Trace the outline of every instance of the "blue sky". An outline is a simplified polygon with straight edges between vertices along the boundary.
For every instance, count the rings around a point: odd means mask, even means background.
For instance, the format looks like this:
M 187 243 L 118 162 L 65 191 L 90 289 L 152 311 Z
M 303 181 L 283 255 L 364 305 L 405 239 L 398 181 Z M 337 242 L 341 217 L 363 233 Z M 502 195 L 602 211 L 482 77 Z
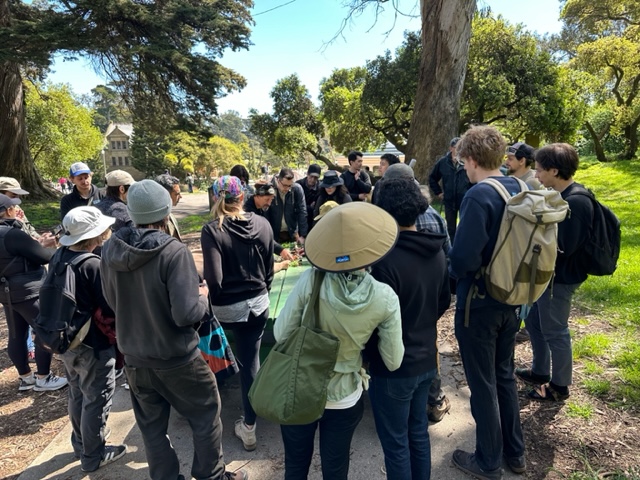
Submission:
M 348 23 L 342 36 L 328 44 L 338 31 L 347 11 L 340 0 L 254 0 L 255 5 L 253 11 L 255 23 L 251 37 L 252 45 L 248 51 L 228 52 L 220 62 L 247 78 L 247 88 L 219 100 L 219 113 L 233 109 L 245 116 L 251 107 L 263 112 L 271 110 L 270 91 L 278 79 L 297 73 L 316 102 L 321 79 L 330 75 L 333 69 L 359 66 L 388 50 L 394 51 L 402 42 L 404 30 L 419 30 L 419 19 L 400 15 L 394 20 L 393 10 L 388 5 L 375 23 L 373 8 Z M 512 23 L 523 23 L 528 30 L 543 34 L 559 32 L 561 25 L 558 20 L 560 4 L 558 0 L 478 0 L 479 7 L 489 6 L 494 13 L 502 15 Z M 54 83 L 69 83 L 75 93 L 84 94 L 105 81 L 95 74 L 85 61 L 63 62 L 59 59 L 54 66 L 55 72 L 47 78 Z M 401 12 L 415 15 L 419 13 L 419 0 L 398 0 Z

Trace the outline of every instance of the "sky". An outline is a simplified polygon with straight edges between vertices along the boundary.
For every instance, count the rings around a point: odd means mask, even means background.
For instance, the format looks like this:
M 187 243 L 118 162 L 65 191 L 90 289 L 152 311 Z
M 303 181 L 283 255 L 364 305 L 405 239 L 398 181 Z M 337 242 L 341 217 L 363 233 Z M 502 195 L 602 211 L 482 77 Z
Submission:
M 261 112 L 270 112 L 272 104 L 269 93 L 277 81 L 296 72 L 314 100 L 317 104 L 320 80 L 329 76 L 334 69 L 360 66 L 389 50 L 393 52 L 402 42 L 404 30 L 419 30 L 419 0 L 397 0 L 403 15 L 395 16 L 392 8 L 388 5 L 375 22 L 374 8 L 370 8 L 363 14 L 352 19 L 343 30 L 343 36 L 334 40 L 348 11 L 343 5 L 344 0 L 254 0 L 253 14 L 255 23 L 250 39 L 253 44 L 248 51 L 227 52 L 219 62 L 247 78 L 247 85 L 242 91 L 233 93 L 218 100 L 218 113 L 235 110 L 245 117 L 252 107 Z M 500 14 L 513 24 L 522 23 L 528 30 L 541 34 L 558 32 L 562 26 L 558 19 L 560 4 L 558 0 L 478 0 L 478 7 L 489 6 L 495 14 Z M 106 83 L 105 79 L 98 76 L 84 60 L 65 62 L 59 57 L 53 65 L 54 72 L 47 79 L 53 83 L 69 83 L 76 94 L 86 94 L 97 85 Z

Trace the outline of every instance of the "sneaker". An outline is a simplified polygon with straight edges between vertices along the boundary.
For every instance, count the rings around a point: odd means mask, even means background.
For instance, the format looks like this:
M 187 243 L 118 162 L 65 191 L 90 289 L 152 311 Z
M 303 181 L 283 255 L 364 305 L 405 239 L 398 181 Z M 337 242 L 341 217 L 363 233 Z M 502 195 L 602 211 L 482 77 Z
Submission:
M 515 368 L 515 375 L 520 379 L 526 383 L 537 385 L 542 385 L 547 383 L 551 380 L 549 375 L 540 375 L 536 374 L 529 368 Z
M 111 430 L 109 427 L 105 427 L 104 432 L 104 441 L 106 442 L 110 436 L 111 434 Z M 81 457 L 82 456 L 78 453 L 74 452 L 74 456 L 76 459 L 80 459 Z
M 82 472 L 92 472 L 97 470 L 102 467 L 119 459 L 124 456 L 127 452 L 127 445 L 124 444 L 120 445 L 106 445 L 103 454 L 102 459 L 97 467 L 93 469 L 88 469 L 82 468 Z
M 19 377 L 19 386 L 18 390 L 21 391 L 25 391 L 30 390 L 35 388 L 36 382 L 35 376 L 32 373 L 30 376 L 24 377 Z
M 224 480 L 246 480 L 250 479 L 248 473 L 244 470 L 238 470 L 240 471 L 232 472 L 225 472 L 224 476 L 223 477 Z
M 451 407 L 450 403 L 446 395 L 438 404 L 432 405 L 428 405 L 427 411 L 428 413 L 428 418 L 432 423 L 436 423 L 440 422 L 443 418 L 449 411 Z
M 122 368 L 118 369 L 115 369 L 115 379 L 117 379 L 123 375 L 124 371 L 124 369 Z
M 235 436 L 241 440 L 243 444 L 245 450 L 252 451 L 256 449 L 256 428 L 255 426 L 251 429 L 248 428 L 244 421 L 244 417 L 239 418 L 241 419 L 236 420 L 235 425 L 234 432 L 235 430 Z
M 475 457 L 475 454 L 466 452 L 458 449 L 454 451 L 452 458 L 452 462 L 455 467 L 475 478 L 479 480 L 501 480 L 503 475 L 503 470 L 500 468 L 490 471 L 485 471 L 480 468 Z
M 525 456 L 524 455 L 517 457 L 504 457 L 507 464 L 510 470 L 515 473 L 520 474 L 524 473 L 526 470 L 526 463 Z
M 50 372 L 45 378 L 41 379 L 36 377 L 34 391 L 53 391 L 58 390 L 66 386 L 68 382 L 66 378 L 57 376 Z

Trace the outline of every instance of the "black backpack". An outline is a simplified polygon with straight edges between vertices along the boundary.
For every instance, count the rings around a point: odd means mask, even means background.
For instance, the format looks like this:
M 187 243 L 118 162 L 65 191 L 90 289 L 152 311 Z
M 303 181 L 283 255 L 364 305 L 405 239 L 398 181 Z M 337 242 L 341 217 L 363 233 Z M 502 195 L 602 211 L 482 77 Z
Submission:
M 621 242 L 621 224 L 618 218 L 610 209 L 599 202 L 591 191 L 585 188 L 577 188 L 568 195 L 584 195 L 591 199 L 594 209 L 594 214 L 591 235 L 585 244 L 583 253 L 582 272 L 589 275 L 600 276 L 611 275 L 615 272 L 620 252 Z
M 92 311 L 78 311 L 76 300 L 76 270 L 83 262 L 92 257 L 99 258 L 96 254 L 86 253 L 78 255 L 69 262 L 60 261 L 66 248 L 60 248 L 51 260 L 47 276 L 40 290 L 40 312 L 34 323 L 34 331 L 43 347 L 53 353 L 65 353 L 82 328 L 92 317 Z M 84 328 L 82 336 L 86 336 L 88 328 Z M 77 338 L 81 341 L 85 338 Z

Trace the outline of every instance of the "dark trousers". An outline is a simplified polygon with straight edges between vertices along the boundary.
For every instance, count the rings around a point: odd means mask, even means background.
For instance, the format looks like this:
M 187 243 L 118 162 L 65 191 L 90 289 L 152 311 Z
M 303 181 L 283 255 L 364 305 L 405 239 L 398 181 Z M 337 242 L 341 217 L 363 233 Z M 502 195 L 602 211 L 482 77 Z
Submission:
M 476 423 L 476 455 L 478 463 L 483 470 L 493 470 L 499 468 L 502 463 L 502 454 L 508 457 L 518 457 L 524 455 L 525 449 L 520 420 L 518 399 L 514 373 L 514 357 L 515 335 L 519 328 L 519 324 L 514 307 L 505 306 L 494 306 L 470 310 L 469 327 L 464 326 L 464 309 L 457 309 L 455 316 L 455 333 L 458 341 L 466 377 L 471 393 L 470 403 L 472 414 Z
M 248 399 L 248 394 L 257 373 L 260 367 L 260 350 L 262 338 L 269 313 L 269 309 L 266 309 L 262 314 L 256 317 L 251 312 L 247 322 L 227 323 L 221 323 L 224 329 L 232 332 L 235 346 L 235 355 L 239 366 L 241 382 L 241 391 L 243 407 L 244 420 L 247 425 L 254 425 L 256 421 L 256 414 Z
M 326 409 L 322 417 L 317 421 L 307 425 L 281 426 L 283 440 L 285 451 L 285 480 L 307 480 L 313 454 L 315 433 L 319 426 L 319 441 L 323 480 L 347 480 L 348 476 L 351 442 L 356 428 L 363 416 L 364 406 L 362 397 L 355 406 L 347 409 Z
M 94 470 L 98 467 L 103 455 L 105 442 L 104 436 L 106 423 L 112 406 L 112 399 L 115 389 L 115 347 L 97 351 L 81 343 L 76 349 L 69 350 L 62 355 L 69 387 L 68 412 L 72 427 L 71 442 L 75 455 L 81 459 L 82 467 L 86 470 Z
M 12 303 L 12 311 L 9 311 L 9 307 L 5 305 L 4 307 L 8 328 L 9 337 L 8 342 L 8 354 L 11 361 L 18 371 L 19 375 L 27 375 L 31 370 L 28 361 L 27 339 L 29 334 L 29 326 L 35 319 L 39 313 L 39 299 L 35 298 L 27 301 L 16 303 Z M 35 356 L 37 368 L 37 373 L 41 375 L 46 375 L 50 372 L 51 354 L 42 348 L 36 335 L 35 348 Z
M 191 475 L 198 480 L 222 480 L 225 470 L 221 447 L 222 427 L 220 416 L 221 403 L 215 377 L 202 357 L 198 355 L 194 360 L 185 365 L 169 369 L 140 368 L 125 366 L 125 370 L 129 383 L 133 410 L 144 441 L 146 458 L 149 466 L 149 475 L 152 480 L 176 480 L 180 472 L 180 465 L 176 454 L 167 435 L 171 406 L 188 421 L 193 433 L 194 451 Z
M 445 204 L 444 208 L 445 214 L 445 218 L 447 225 L 447 229 L 450 239 L 451 245 L 453 245 L 455 235 L 456 231 L 458 216 L 458 209 L 453 206 L 449 206 Z

